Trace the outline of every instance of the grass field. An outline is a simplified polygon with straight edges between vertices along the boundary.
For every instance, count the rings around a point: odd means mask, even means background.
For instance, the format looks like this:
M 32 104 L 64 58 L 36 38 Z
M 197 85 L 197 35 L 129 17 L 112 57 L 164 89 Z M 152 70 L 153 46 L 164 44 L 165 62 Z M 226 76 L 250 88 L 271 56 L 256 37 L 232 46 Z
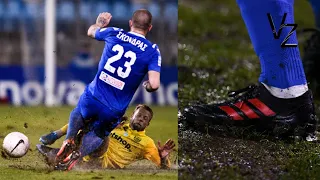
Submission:
M 22 107 L 0 106 L 0 142 L 2 146 L 3 137 L 7 134 L 14 131 L 18 131 L 23 133 L 28 137 L 31 144 L 30 149 L 26 156 L 18 159 L 6 159 L 0 156 L 0 180 L 22 179 L 24 180 L 28 179 L 32 180 L 53 179 L 51 180 L 66 179 L 123 179 L 177 179 L 177 170 L 159 170 L 150 162 L 144 160 L 133 164 L 124 170 L 110 170 L 76 169 L 70 172 L 59 172 L 53 171 L 44 163 L 43 158 L 35 149 L 35 145 L 39 143 L 38 139 L 42 135 L 59 128 L 68 122 L 69 114 L 73 107 L 57 107 L 53 108 L 39 107 Z M 157 106 L 153 107 L 154 113 L 154 117 L 150 125 L 146 130 L 146 134 L 148 135 L 156 141 L 159 140 L 163 143 L 169 138 L 173 138 L 177 144 L 177 107 L 155 107 Z M 59 147 L 64 139 L 61 139 L 51 146 L 55 147 Z M 177 147 L 170 158 L 174 160 L 177 153 Z M 129 110 L 127 115 L 131 115 L 133 109 L 132 106 Z
M 257 82 L 260 72 L 260 64 L 251 44 L 248 33 L 235 0 L 205 0 L 201 1 L 181 0 L 179 4 L 179 46 L 179 61 L 179 109 L 182 109 L 190 103 L 195 102 L 215 103 L 227 98 L 227 91 L 240 89 Z M 290 142 L 278 141 L 246 129 L 235 128 L 227 130 L 219 127 L 215 130 L 204 134 L 179 127 L 179 178 L 184 179 L 297 179 L 320 179 L 320 149 L 319 144 L 298 141 Z M 295 20 L 298 25 L 298 29 L 314 27 L 314 19 L 311 7 L 306 0 L 295 0 Z M 316 109 L 319 117 L 319 98 L 316 98 Z

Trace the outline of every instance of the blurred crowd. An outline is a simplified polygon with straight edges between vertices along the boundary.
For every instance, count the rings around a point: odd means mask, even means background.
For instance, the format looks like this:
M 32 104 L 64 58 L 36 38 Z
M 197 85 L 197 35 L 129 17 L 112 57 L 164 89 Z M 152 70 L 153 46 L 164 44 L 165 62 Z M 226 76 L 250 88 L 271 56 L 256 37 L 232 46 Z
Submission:
M 128 22 L 133 13 L 136 9 L 145 8 L 149 10 L 153 15 L 153 31 L 146 37 L 154 43 L 158 44 L 162 54 L 162 64 L 165 66 L 171 66 L 177 64 L 177 23 L 178 19 L 177 0 L 56 0 L 56 49 L 57 65 L 62 66 L 95 67 L 100 58 L 104 43 L 94 41 L 87 37 L 86 33 L 89 26 L 94 23 L 98 13 L 107 11 L 112 13 L 113 17 L 110 26 L 115 26 L 129 31 Z M 0 65 L 44 65 L 45 14 L 45 0 L 0 0 Z

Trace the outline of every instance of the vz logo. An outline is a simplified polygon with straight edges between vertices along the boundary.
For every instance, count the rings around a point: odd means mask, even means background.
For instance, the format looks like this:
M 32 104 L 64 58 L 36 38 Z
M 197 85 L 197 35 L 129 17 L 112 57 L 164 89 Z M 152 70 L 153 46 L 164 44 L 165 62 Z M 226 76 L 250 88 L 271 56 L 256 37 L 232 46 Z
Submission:
M 297 47 L 297 44 L 286 44 L 291 35 L 293 34 L 296 29 L 298 25 L 296 24 L 285 24 L 285 20 L 286 20 L 287 13 L 284 13 L 284 16 L 282 18 L 281 24 L 279 29 L 278 32 L 276 31 L 271 14 L 269 13 L 267 13 L 268 18 L 272 31 L 273 34 L 275 39 L 279 39 L 283 28 L 286 27 L 293 27 L 289 33 L 285 38 L 281 44 L 281 47 Z

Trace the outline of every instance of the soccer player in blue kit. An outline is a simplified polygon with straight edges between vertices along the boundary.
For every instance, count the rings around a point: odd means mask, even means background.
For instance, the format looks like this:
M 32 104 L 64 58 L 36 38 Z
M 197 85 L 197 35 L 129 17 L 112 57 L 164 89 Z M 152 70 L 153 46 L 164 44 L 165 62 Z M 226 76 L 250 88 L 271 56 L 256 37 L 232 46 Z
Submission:
M 152 28 L 152 15 L 148 10 L 142 9 L 134 12 L 132 18 L 129 22 L 130 32 L 127 32 L 122 29 L 113 27 L 107 27 L 112 17 L 110 13 L 100 13 L 95 24 L 91 25 L 88 31 L 88 36 L 97 40 L 106 42 L 99 64 L 98 71 L 94 79 L 85 89 L 79 100 L 77 105 L 70 114 L 69 125 L 66 138 L 59 151 L 56 158 L 60 162 L 56 167 L 56 169 L 70 170 L 76 163 L 79 158 L 87 155 L 99 148 L 103 142 L 104 137 L 108 135 L 120 122 L 121 118 L 124 114 L 135 92 L 141 83 L 145 75 L 148 74 L 148 80 L 143 83 L 144 88 L 149 92 L 156 91 L 160 85 L 161 55 L 157 45 L 150 42 L 145 37 Z M 82 141 L 79 151 L 75 151 L 76 147 L 75 138 L 79 130 L 88 126 L 90 123 L 90 132 L 84 135 Z M 92 120 L 87 122 L 88 118 Z

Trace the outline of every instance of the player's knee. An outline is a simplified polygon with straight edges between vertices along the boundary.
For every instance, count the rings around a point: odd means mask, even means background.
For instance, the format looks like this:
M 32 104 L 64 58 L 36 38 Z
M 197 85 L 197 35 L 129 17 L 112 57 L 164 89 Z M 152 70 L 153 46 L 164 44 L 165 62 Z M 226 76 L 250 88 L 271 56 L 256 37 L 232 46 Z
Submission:
M 83 118 L 81 113 L 79 109 L 80 108 L 76 108 L 71 112 L 70 117 L 73 119 L 82 120 L 83 122 Z
M 94 125 L 92 131 L 93 129 L 94 134 L 100 138 L 104 139 L 105 135 L 105 131 L 103 126 Z

